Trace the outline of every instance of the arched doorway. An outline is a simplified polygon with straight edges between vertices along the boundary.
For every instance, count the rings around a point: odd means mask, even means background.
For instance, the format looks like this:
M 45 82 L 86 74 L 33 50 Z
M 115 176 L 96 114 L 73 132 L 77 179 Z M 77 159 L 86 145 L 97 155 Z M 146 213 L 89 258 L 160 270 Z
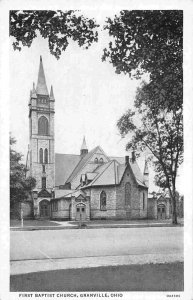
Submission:
M 160 219 L 165 219 L 166 217 L 166 208 L 164 204 L 158 204 L 157 209 L 157 218 Z
M 50 204 L 48 200 L 42 200 L 39 204 L 40 213 L 40 217 L 45 218 L 49 218 L 50 216 Z

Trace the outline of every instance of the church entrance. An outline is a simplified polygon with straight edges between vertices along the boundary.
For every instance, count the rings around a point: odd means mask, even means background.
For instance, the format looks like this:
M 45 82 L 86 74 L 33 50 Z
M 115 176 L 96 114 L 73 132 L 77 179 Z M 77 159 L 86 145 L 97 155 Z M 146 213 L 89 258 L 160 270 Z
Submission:
M 84 221 L 86 218 L 86 208 L 85 204 L 81 203 L 80 203 L 76 205 L 76 221 Z
M 157 208 L 157 218 L 160 219 L 165 219 L 166 217 L 166 209 L 164 204 L 159 204 Z
M 50 216 L 50 204 L 48 200 L 43 200 L 39 203 L 40 213 L 40 217 L 43 218 L 49 218 Z

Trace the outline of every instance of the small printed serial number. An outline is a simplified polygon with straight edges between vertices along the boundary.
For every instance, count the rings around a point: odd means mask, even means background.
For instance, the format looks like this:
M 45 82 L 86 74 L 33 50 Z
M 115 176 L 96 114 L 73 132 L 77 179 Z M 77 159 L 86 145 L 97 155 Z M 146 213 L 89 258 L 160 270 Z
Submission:
M 171 295 L 167 295 L 167 297 L 180 297 L 180 295 L 178 294 L 169 294 Z

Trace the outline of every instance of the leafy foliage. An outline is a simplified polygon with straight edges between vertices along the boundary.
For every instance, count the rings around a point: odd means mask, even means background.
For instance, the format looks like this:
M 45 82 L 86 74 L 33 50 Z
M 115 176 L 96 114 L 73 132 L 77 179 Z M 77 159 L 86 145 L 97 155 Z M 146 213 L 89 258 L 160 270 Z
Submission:
M 98 26 L 95 21 L 95 20 L 87 18 L 81 15 L 78 15 L 77 11 L 70 10 L 65 12 L 60 10 L 56 11 L 50 11 L 27 10 L 25 11 L 10 11 L 10 36 L 14 36 L 17 41 L 13 42 L 13 46 L 14 50 L 21 50 L 21 45 L 29 47 L 37 36 L 38 31 L 43 38 L 48 38 L 48 42 L 51 55 L 52 53 L 58 60 L 63 50 L 65 51 L 69 43 L 69 39 L 71 39 L 78 43 L 79 47 L 85 46 L 86 50 L 93 42 L 97 42 L 98 38 L 98 33 L 96 29 Z
M 109 44 L 109 49 L 104 48 L 103 60 L 109 60 L 116 69 L 117 73 L 124 73 L 135 78 L 141 78 L 141 74 L 148 73 L 150 77 L 150 83 L 147 88 L 154 94 L 155 101 L 171 109 L 175 106 L 182 107 L 183 95 L 183 74 L 182 70 L 183 58 L 183 12 L 174 10 L 154 11 L 139 10 L 137 11 L 121 11 L 119 16 L 115 16 L 114 20 L 108 19 L 105 28 L 114 39 Z
M 135 102 L 135 111 L 129 110 L 120 118 L 117 124 L 121 134 L 124 138 L 127 134 L 132 133 L 132 138 L 127 144 L 126 148 L 128 150 L 132 148 L 140 152 L 148 149 L 155 158 L 154 165 L 155 165 L 156 175 L 155 180 L 158 185 L 163 188 L 168 188 L 170 192 L 171 198 L 175 199 L 176 192 L 175 187 L 176 178 L 179 165 L 183 162 L 183 121 L 182 108 L 173 109 L 172 111 L 157 104 L 154 100 L 154 94 L 150 94 L 149 89 L 146 89 L 147 84 L 143 82 L 142 86 L 137 90 Z
M 178 167 L 183 162 L 183 12 L 179 10 L 151 11 L 121 11 L 119 16 L 115 16 L 113 20 L 109 18 L 106 23 L 105 29 L 108 30 L 112 40 L 109 44 L 108 49 L 104 49 L 104 53 L 102 59 L 110 61 L 116 69 L 117 74 L 124 73 L 133 78 L 140 79 L 144 73 L 149 74 L 149 83 L 143 83 L 140 89 L 138 88 L 135 101 L 135 112 L 130 109 L 120 118 L 117 124 L 122 136 L 133 133 L 132 139 L 127 143 L 127 149 L 133 148 L 141 151 L 148 149 L 156 159 L 155 165 L 156 173 L 156 181 L 159 186 L 169 189 L 172 200 L 173 208 L 173 223 L 177 223 L 176 212 L 176 192 L 175 185 Z
M 10 204 L 13 205 L 17 202 L 20 202 L 27 199 L 29 194 L 36 184 L 36 180 L 32 177 L 30 177 L 26 178 L 26 170 L 27 172 L 25 165 L 21 163 L 22 155 L 14 150 L 13 146 L 16 142 L 16 140 L 12 137 L 10 137 Z

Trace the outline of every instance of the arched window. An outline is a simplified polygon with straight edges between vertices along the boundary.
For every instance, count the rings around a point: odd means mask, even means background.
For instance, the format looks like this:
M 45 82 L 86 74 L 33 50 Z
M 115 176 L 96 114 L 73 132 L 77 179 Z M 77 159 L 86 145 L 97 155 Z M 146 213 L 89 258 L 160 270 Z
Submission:
M 103 163 L 104 162 L 102 157 L 101 159 L 100 157 L 100 163 Z
M 103 190 L 100 195 L 100 210 L 106 210 L 106 194 Z
M 131 185 L 128 181 L 125 185 L 125 205 L 131 206 Z
M 43 164 L 43 150 L 44 149 L 40 148 L 39 153 L 39 162 Z
M 48 162 L 48 152 L 47 147 L 44 151 L 44 163 L 47 164 Z
M 145 210 L 145 193 L 143 191 L 143 210 Z
M 98 163 L 98 158 L 96 157 L 94 161 L 96 163 Z
M 38 134 L 41 135 L 48 135 L 48 121 L 46 117 L 44 116 L 43 116 L 39 118 L 38 123 Z

